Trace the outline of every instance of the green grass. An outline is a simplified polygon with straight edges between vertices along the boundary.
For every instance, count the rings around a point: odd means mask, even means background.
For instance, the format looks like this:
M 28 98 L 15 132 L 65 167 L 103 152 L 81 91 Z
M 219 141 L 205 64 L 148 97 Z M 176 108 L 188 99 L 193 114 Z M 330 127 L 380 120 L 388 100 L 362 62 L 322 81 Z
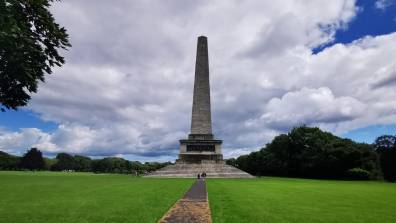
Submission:
M 26 222 L 33 223 L 53 223 L 104 222 L 121 223 L 134 222 L 156 222 L 185 192 L 191 185 L 194 180 L 182 179 L 158 179 L 138 178 L 124 175 L 106 174 L 72 173 L 34 172 L 0 172 L 0 223 L 22 223 Z
M 0 223 L 26 222 L 33 223 L 59 222 L 68 223 L 91 222 L 126 222 L 155 222 L 182 196 L 192 183 L 194 179 L 161 179 L 139 178 L 123 175 L 107 174 L 38 172 L 0 172 Z M 334 181 L 279 178 L 261 178 L 259 179 L 207 179 L 207 185 L 212 216 L 214 223 L 226 222 L 231 223 L 256 222 L 283 223 L 295 222 L 300 223 L 321 222 L 332 223 L 338 222 L 352 223 L 356 222 L 379 223 L 396 223 L 396 184 L 381 182 L 372 182 Z
M 396 223 L 396 184 L 381 182 L 367 182 L 335 181 L 277 178 L 261 178 L 260 179 L 246 180 L 226 179 L 222 180 L 218 179 L 209 179 L 207 182 L 208 194 L 214 223 L 218 223 L 225 222 L 230 223 L 234 222 L 238 223 L 249 222 L 276 223 L 295 222 L 300 223 L 320 222 L 333 223 L 337 222 L 348 223 L 358 222 L 361 223 Z

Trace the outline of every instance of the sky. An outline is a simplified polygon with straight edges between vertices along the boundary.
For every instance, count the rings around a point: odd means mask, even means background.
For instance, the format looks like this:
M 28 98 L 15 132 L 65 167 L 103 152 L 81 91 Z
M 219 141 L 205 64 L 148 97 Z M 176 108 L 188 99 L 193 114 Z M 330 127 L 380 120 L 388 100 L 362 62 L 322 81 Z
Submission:
M 48 156 L 61 152 L 85 155 L 93 157 L 116 156 L 138 161 L 174 161 L 177 157 L 179 140 L 188 136 L 190 125 L 195 58 L 197 37 L 203 35 L 208 36 L 213 131 L 216 138 L 223 139 L 223 153 L 226 158 L 234 157 L 257 150 L 271 141 L 273 137 L 300 125 L 316 126 L 326 131 L 361 142 L 372 143 L 379 135 L 396 133 L 396 0 L 331 0 L 242 1 L 238 0 L 208 1 L 182 0 L 156 1 L 143 1 L 69 0 L 54 3 L 50 9 L 58 23 L 67 28 L 72 46 L 68 51 L 62 51 L 67 63 L 46 77 L 45 83 L 40 83 L 38 93 L 34 94 L 28 106 L 18 110 L 0 113 L 0 150 L 17 155 L 24 154 L 29 147 L 37 147 Z

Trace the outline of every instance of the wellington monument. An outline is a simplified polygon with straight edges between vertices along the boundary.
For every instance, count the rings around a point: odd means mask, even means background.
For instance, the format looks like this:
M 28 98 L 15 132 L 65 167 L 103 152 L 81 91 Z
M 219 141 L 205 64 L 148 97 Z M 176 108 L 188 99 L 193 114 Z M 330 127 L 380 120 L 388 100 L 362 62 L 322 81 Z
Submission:
M 174 165 L 170 165 L 147 175 L 147 177 L 196 177 L 197 174 L 204 172 L 210 177 L 245 178 L 249 178 L 253 176 L 236 168 L 225 164 L 221 150 L 222 140 L 215 139 L 212 130 L 210 92 L 209 70 L 208 49 L 207 37 L 201 35 L 198 39 L 196 58 L 195 74 L 193 98 L 192 108 L 191 131 L 187 139 L 180 139 L 180 150 L 179 157 Z
M 189 138 L 180 140 L 180 149 L 179 160 L 176 162 L 195 163 L 199 163 L 203 161 L 208 161 L 221 162 L 223 158 L 221 152 L 221 140 L 215 140 L 212 133 L 211 112 L 210 95 L 208 49 L 207 38 L 201 35 L 198 39 L 196 59 L 195 74 L 192 111 L 191 128 L 191 132 L 188 137 Z

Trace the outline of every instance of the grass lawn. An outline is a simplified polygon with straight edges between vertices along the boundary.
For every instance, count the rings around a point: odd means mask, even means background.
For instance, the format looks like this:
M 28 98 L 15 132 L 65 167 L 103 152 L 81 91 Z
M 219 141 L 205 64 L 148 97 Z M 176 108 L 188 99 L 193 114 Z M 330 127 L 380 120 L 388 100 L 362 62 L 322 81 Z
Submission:
M 219 223 L 223 222 L 232 223 L 252 222 L 275 223 L 294 222 L 299 223 L 322 222 L 331 223 L 336 222 L 351 223 L 355 222 L 364 223 L 396 223 L 396 184 L 381 182 L 362 182 L 315 180 L 299 179 L 277 178 L 261 178 L 259 179 L 237 179 L 207 179 L 208 194 L 214 223 Z
M 119 223 L 135 222 L 154 223 L 179 199 L 192 184 L 193 179 L 160 179 L 138 178 L 124 175 L 106 174 L 74 173 L 39 172 L 8 172 L 0 171 L 0 223 L 22 223 L 26 222 L 33 223 L 51 223 L 106 222 Z

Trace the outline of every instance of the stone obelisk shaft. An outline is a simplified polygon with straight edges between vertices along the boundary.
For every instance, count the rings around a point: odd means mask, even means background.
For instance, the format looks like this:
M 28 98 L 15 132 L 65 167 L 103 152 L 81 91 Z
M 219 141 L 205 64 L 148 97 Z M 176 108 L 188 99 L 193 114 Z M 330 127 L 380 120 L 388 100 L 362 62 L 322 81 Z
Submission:
M 195 75 L 194 87 L 193 100 L 192 115 L 191 130 L 191 134 L 201 134 L 210 135 L 212 134 L 211 117 L 210 95 L 209 72 L 208 50 L 207 38 L 204 36 L 198 37 L 196 60 Z

